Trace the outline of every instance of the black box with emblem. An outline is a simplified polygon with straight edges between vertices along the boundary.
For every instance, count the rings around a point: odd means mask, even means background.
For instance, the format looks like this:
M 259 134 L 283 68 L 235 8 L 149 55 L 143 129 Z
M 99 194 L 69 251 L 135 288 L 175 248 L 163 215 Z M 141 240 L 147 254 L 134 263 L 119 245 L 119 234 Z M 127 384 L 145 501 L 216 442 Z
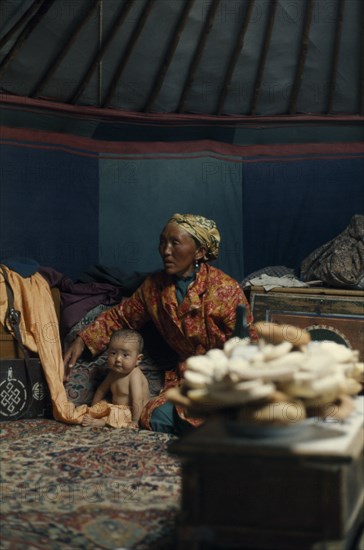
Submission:
M 50 394 L 43 370 L 38 356 L 32 356 L 31 352 L 24 346 L 20 329 L 20 323 L 21 311 L 14 309 L 14 294 L 5 269 L 0 265 L 0 270 L 4 279 L 8 305 L 7 313 L 1 327 L 1 337 L 0 344 L 10 344 L 5 340 L 10 339 L 11 348 L 0 349 L 0 421 L 9 421 L 21 419 L 52 418 L 52 407 Z
M 52 418 L 52 409 L 50 396 L 48 386 L 46 382 L 41 364 L 38 358 L 32 358 L 28 359 L 29 377 L 26 369 L 27 367 L 24 359 L 8 358 L 10 359 L 0 359 L 0 421 L 8 421 L 18 419 Z

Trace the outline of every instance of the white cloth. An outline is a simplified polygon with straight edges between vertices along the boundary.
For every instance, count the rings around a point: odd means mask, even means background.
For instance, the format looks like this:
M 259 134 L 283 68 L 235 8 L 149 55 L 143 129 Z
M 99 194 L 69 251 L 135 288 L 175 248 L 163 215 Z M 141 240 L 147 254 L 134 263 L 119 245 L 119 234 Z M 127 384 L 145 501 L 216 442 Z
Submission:
M 258 277 L 253 278 L 249 280 L 246 286 L 263 286 L 264 290 L 268 291 L 274 288 L 281 287 L 288 287 L 286 288 L 295 287 L 309 287 L 308 284 L 297 279 L 296 277 L 287 275 L 280 277 L 276 277 L 264 274 L 263 274 Z

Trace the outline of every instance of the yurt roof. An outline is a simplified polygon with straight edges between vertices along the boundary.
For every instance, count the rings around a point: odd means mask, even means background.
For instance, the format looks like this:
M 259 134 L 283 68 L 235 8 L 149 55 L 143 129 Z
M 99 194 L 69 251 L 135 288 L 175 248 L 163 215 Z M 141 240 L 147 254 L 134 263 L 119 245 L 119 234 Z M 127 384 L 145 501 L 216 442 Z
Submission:
M 363 85 L 363 17 L 364 3 L 360 0 L 0 0 L 0 97 L 8 102 L 15 98 L 140 113 L 168 113 L 251 117 L 293 115 L 355 116 L 364 114 Z

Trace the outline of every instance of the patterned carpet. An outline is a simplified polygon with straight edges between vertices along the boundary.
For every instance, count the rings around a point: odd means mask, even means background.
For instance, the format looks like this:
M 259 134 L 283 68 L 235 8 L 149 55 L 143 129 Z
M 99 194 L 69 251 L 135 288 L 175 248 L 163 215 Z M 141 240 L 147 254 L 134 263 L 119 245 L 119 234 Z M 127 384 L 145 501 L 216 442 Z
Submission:
M 6 550 L 61 550 L 70 549 L 97 550 L 101 549 L 172 550 L 176 549 L 175 530 L 176 516 L 179 508 L 180 488 L 180 466 L 177 460 L 168 453 L 167 448 L 172 436 L 145 431 L 94 429 L 66 425 L 52 420 L 28 421 L 1 423 L 1 525 L 0 548 Z

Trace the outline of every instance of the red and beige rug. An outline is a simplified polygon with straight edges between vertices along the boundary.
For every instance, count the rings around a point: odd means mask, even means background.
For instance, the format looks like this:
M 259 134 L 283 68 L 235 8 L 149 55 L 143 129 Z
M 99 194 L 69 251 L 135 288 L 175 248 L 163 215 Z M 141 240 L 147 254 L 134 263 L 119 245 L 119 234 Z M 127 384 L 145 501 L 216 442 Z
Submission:
M 174 550 L 176 546 L 176 520 L 179 508 L 180 488 L 180 466 L 176 458 L 168 454 L 168 445 L 174 438 L 165 434 L 143 431 L 100 429 L 91 429 L 67 425 L 51 420 L 1 422 L 1 521 L 0 546 L 2 550 L 62 550 L 66 549 L 101 550 L 133 549 L 140 550 Z

